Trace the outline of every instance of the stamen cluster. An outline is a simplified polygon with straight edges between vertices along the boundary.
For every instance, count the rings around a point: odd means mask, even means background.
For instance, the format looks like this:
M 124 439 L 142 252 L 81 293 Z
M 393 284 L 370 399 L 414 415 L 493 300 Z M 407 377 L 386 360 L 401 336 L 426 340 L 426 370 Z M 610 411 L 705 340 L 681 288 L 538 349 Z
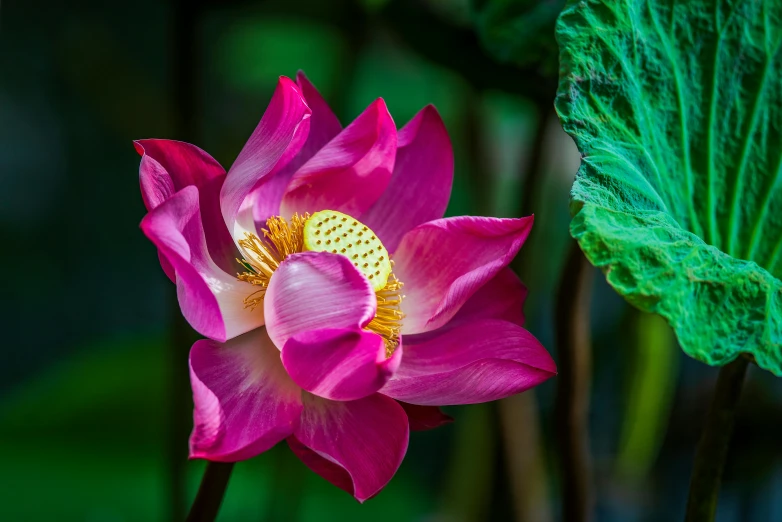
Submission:
M 301 217 L 295 212 L 289 223 L 283 218 L 277 215 L 266 220 L 266 228 L 261 230 L 265 239 L 261 239 L 256 235 L 245 231 L 245 238 L 238 241 L 239 245 L 244 251 L 245 257 L 238 261 L 247 271 L 237 274 L 238 279 L 260 287 L 257 291 L 245 298 L 244 303 L 246 308 L 254 309 L 257 305 L 262 303 L 272 275 L 282 261 L 289 255 L 303 251 L 303 232 L 304 224 L 310 216 L 307 212 Z
M 244 238 L 238 242 L 245 256 L 237 260 L 246 270 L 236 275 L 238 279 L 260 288 L 244 299 L 245 308 L 252 310 L 263 302 L 271 277 L 282 261 L 289 255 L 305 251 L 322 251 L 343 255 L 349 258 L 356 268 L 364 274 L 374 288 L 377 300 L 377 312 L 366 328 L 383 337 L 387 356 L 390 357 L 399 345 L 399 338 L 404 314 L 401 309 L 403 283 L 396 278 L 392 272 L 393 262 L 382 243 L 370 229 L 346 215 L 330 211 L 321 211 L 312 216 L 307 213 L 301 216 L 295 213 L 289 222 L 279 216 L 270 217 L 266 222 L 266 228 L 262 229 L 263 239 L 254 234 L 246 232 Z

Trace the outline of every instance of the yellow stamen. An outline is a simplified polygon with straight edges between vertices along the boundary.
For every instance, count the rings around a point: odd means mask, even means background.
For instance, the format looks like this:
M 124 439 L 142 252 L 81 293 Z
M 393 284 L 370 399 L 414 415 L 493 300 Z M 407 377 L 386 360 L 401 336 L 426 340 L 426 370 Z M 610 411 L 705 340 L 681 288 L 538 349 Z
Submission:
M 245 231 L 245 238 L 238 241 L 239 246 L 244 250 L 245 256 L 242 260 L 237 260 L 247 271 L 237 274 L 237 279 L 261 287 L 243 300 L 246 308 L 253 309 L 262 302 L 272 274 L 286 257 L 303 250 L 303 227 L 309 216 L 308 212 L 301 216 L 294 212 L 289 225 L 286 220 L 278 216 L 271 217 L 266 222 L 267 228 L 262 230 L 265 239 L 261 239 L 256 235 Z
M 386 356 L 390 357 L 399 345 L 399 337 L 402 326 L 402 321 L 405 315 L 401 310 L 401 303 L 404 297 L 400 292 L 403 286 L 402 282 L 398 281 L 393 273 L 391 273 L 384 288 L 376 292 L 377 302 L 377 311 L 375 316 L 366 327 L 384 338 L 386 349 Z
M 269 218 L 262 232 L 263 238 L 251 233 L 245 233 L 244 239 L 237 241 L 245 256 L 237 261 L 245 270 L 236 277 L 259 288 L 244 299 L 245 308 L 253 309 L 262 303 L 272 275 L 287 256 L 308 250 L 335 253 L 339 251 L 326 246 L 332 243 L 331 239 L 324 241 L 315 237 L 330 234 L 350 219 L 353 226 L 361 228 L 357 235 L 352 228 L 341 237 L 352 240 L 338 252 L 351 260 L 372 258 L 363 263 L 353 262 L 354 266 L 365 275 L 375 291 L 377 302 L 377 312 L 366 328 L 384 338 L 387 358 L 391 356 L 399 345 L 399 338 L 404 314 L 401 309 L 403 283 L 397 280 L 392 271 L 393 263 L 379 239 L 372 232 L 370 241 L 357 238 L 370 230 L 366 226 L 339 212 L 327 210 L 314 214 L 294 215 L 289 222 L 278 216 Z M 328 221 L 337 222 L 336 226 L 328 227 Z M 343 243 L 339 236 L 333 241 Z

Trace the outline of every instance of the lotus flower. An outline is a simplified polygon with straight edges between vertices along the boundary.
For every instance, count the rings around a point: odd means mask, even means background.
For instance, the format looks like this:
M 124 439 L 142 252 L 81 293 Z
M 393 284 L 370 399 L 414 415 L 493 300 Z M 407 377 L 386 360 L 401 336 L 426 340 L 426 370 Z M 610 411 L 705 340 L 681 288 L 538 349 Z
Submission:
M 435 108 L 426 107 L 398 132 L 382 98 L 376 100 L 344 130 L 314 86 L 300 73 L 296 82 L 282 76 L 265 114 L 228 173 L 207 153 L 188 143 L 162 140 L 139 140 L 141 190 L 149 212 L 140 223 L 143 231 L 158 249 L 162 269 L 176 285 L 182 312 L 194 329 L 207 338 L 192 345 L 189 363 L 195 408 L 190 457 L 232 462 L 253 457 L 285 439 L 292 450 L 309 468 L 362 501 L 378 493 L 394 475 L 407 450 L 409 430 L 434 428 L 450 420 L 437 406 L 493 401 L 533 387 L 555 374 L 555 364 L 540 343 L 522 327 L 525 288 L 507 266 L 520 248 L 532 227 L 532 218 L 512 219 L 461 217 L 442 219 L 452 187 L 453 161 L 450 140 Z

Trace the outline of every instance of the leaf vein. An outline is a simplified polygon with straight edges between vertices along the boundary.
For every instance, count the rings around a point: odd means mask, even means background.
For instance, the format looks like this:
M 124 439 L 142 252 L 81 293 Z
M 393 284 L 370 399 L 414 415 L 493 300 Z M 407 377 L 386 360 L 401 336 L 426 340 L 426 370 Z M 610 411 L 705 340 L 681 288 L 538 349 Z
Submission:
M 678 113 L 680 124 L 679 135 L 683 154 L 682 161 L 686 176 L 686 184 L 689 215 L 693 232 L 697 235 L 702 236 L 702 227 L 695 212 L 694 203 L 694 184 L 690 158 L 690 154 L 689 143 L 687 139 L 688 132 L 686 111 L 684 105 L 684 99 L 681 84 L 681 80 L 677 61 L 673 55 L 668 39 L 664 36 L 659 24 L 657 16 L 649 3 L 646 3 L 647 9 L 656 33 L 664 48 L 666 57 L 670 63 L 674 78 L 674 82 L 678 105 Z
M 761 80 L 755 92 L 748 131 L 744 135 L 743 144 L 739 161 L 739 167 L 737 171 L 733 188 L 733 197 L 728 225 L 728 229 L 726 251 L 729 255 L 734 255 L 734 248 L 738 233 L 738 216 L 740 212 L 739 200 L 743 184 L 743 178 L 749 156 L 749 152 L 761 110 L 761 101 L 763 97 L 768 77 L 776 56 L 780 49 L 782 41 L 779 41 L 771 56 L 767 57 Z

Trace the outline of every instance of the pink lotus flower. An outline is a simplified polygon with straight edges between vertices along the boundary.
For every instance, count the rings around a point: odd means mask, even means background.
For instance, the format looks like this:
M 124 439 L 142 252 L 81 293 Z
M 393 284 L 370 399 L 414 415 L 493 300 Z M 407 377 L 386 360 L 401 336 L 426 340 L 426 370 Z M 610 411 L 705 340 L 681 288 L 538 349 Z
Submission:
M 522 326 L 525 288 L 507 267 L 531 230 L 532 218 L 512 219 L 461 217 L 442 219 L 451 191 L 453 164 L 451 143 L 436 109 L 426 107 L 398 132 L 382 98 L 373 103 L 344 130 L 316 89 L 300 73 L 297 84 L 283 76 L 262 119 L 228 173 L 205 152 L 187 143 L 162 140 L 139 140 L 141 190 L 148 211 L 140 227 L 157 248 L 163 269 L 176 285 L 182 312 L 194 329 L 209 339 L 196 342 L 189 353 L 195 425 L 190 441 L 190 457 L 235 462 L 255 456 L 284 439 L 305 465 L 362 501 L 378 493 L 394 475 L 406 451 L 410 429 L 431 429 L 451 420 L 436 406 L 475 403 L 503 398 L 535 386 L 556 373 L 550 354 Z

